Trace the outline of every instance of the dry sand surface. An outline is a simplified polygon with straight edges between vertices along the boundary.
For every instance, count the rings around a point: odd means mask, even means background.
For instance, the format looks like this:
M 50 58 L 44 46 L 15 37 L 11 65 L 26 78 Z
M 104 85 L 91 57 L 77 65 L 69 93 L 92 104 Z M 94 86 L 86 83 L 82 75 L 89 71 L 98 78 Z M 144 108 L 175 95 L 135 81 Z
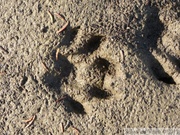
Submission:
M 84 135 L 119 135 L 124 134 L 124 128 L 180 128 L 180 104 L 179 100 L 180 96 L 180 11 L 180 0 L 68 0 L 31 0 L 27 1 L 19 0 L 1 0 L 0 3 L 0 135 L 58 135 L 62 134 L 67 135 L 79 134 Z

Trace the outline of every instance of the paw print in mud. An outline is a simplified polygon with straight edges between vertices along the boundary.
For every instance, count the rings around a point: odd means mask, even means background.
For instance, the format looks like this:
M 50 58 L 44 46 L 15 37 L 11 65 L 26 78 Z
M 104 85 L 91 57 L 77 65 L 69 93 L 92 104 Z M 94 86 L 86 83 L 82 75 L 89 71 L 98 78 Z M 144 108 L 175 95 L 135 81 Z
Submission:
M 180 23 L 178 20 L 174 20 L 174 21 L 168 24 L 166 24 L 161 16 L 160 17 L 161 21 L 164 22 L 165 26 L 164 33 L 161 39 L 159 39 L 158 45 L 157 49 L 152 51 L 152 55 L 158 60 L 164 70 L 164 77 L 162 73 L 162 77 L 161 74 L 155 73 L 159 78 L 160 80 L 170 84 L 180 84 L 180 41 L 178 37 L 180 37 Z M 156 68 L 155 71 L 156 73 Z
M 155 7 L 151 7 L 151 9 L 148 9 L 150 14 L 147 15 L 147 17 L 144 30 L 143 31 L 145 44 L 149 51 L 147 51 L 145 55 L 145 52 L 144 54 L 147 58 L 143 58 L 145 63 L 150 67 L 153 74 L 158 80 L 163 82 L 167 84 L 180 84 L 180 41 L 178 37 L 180 36 L 180 23 L 178 19 L 174 19 L 177 17 L 175 17 L 176 13 L 171 10 L 162 10 L 163 14 L 159 13 L 159 10 Z
M 106 37 L 101 35 L 91 34 L 81 34 L 84 33 L 80 30 L 79 30 L 72 44 L 67 48 L 66 53 L 63 54 L 64 51 L 60 53 L 67 57 L 68 61 L 74 65 L 75 69 L 75 81 L 81 88 L 85 88 L 84 90 L 88 99 L 96 98 L 101 99 L 106 99 L 110 97 L 112 93 L 104 87 L 104 83 L 105 77 L 108 73 L 108 75 L 114 72 L 113 65 L 103 56 L 101 51 L 101 47 L 106 41 Z
M 91 34 L 84 34 L 80 27 L 73 28 L 67 28 L 65 35 L 63 40 L 62 38 L 62 42 L 52 53 L 53 71 L 44 73 L 43 81 L 45 85 L 53 89 L 59 93 L 59 88 L 63 90 L 62 93 L 65 93 L 66 97 L 61 95 L 61 99 L 63 99 L 63 104 L 67 112 L 73 112 L 77 114 L 85 114 L 85 110 L 82 104 L 81 104 L 84 100 L 88 101 L 94 99 L 94 100 L 109 99 L 113 93 L 104 85 L 106 81 L 107 82 L 106 78 L 108 75 L 108 79 L 115 74 L 114 65 L 110 63 L 104 54 L 105 52 L 100 49 L 106 42 L 106 37 L 101 35 Z M 76 95 L 80 95 L 84 98 L 80 100 Z M 63 89 L 70 89 L 66 90 Z

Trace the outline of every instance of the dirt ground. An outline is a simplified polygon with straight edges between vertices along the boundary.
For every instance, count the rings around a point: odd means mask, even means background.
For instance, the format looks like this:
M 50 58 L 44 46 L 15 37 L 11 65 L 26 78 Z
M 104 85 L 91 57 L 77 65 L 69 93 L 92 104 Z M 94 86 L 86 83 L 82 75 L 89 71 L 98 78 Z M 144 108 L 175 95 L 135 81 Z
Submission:
M 180 0 L 43 0 L 39 1 L 35 0 L 28 1 L 18 0 L 1 0 L 0 5 L 0 134 L 5 135 L 58 135 L 62 134 L 67 135 L 73 134 L 90 135 L 118 135 L 124 134 L 124 128 L 180 128 L 180 104 L 179 100 L 180 96 L 180 11 Z

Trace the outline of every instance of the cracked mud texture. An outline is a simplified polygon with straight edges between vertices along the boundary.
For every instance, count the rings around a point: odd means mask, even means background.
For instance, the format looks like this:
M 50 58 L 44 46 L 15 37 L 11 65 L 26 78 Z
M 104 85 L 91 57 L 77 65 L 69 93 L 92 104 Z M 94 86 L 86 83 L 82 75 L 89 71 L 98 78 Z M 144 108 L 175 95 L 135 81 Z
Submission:
M 72 127 L 77 128 L 82 135 L 99 134 L 105 135 L 124 134 L 124 128 L 180 128 L 179 118 L 180 116 L 180 105 L 179 101 L 180 93 L 180 17 L 179 0 L 139 0 L 105 1 L 101 0 L 97 1 L 93 0 L 51 0 L 39 1 L 33 0 L 26 2 L 20 0 L 14 1 L 6 0 L 2 0 L 0 4 L 0 103 L 0 134 L 5 135 L 20 134 L 24 135 L 37 134 L 48 135 L 65 134 L 76 134 Z M 69 23 L 66 29 L 59 34 L 55 34 L 66 22 L 53 13 L 60 13 Z M 26 129 L 26 123 L 21 122 L 25 119 L 31 118 L 33 115 L 37 115 L 35 121 Z M 64 127 L 64 131 L 62 134 L 61 123 Z M 52 13 L 52 19 L 48 11 Z

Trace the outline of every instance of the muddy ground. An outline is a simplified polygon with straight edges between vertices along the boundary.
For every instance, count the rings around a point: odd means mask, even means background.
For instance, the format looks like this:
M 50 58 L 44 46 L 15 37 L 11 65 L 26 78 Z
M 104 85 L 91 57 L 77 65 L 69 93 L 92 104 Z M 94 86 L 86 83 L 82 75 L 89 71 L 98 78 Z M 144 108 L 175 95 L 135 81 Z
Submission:
M 5 135 L 43 135 L 74 134 L 91 135 L 95 134 L 102 135 L 107 135 L 124 134 L 124 128 L 180 128 L 180 105 L 179 101 L 180 93 L 180 39 L 179 0 L 105 0 L 44 0 L 40 1 L 34 0 L 29 1 L 17 0 L 1 0 L 0 5 L 0 111 L 0 134 Z M 36 119 L 27 122 L 23 121 L 32 117 Z M 57 33 L 62 27 L 66 28 L 62 31 Z

